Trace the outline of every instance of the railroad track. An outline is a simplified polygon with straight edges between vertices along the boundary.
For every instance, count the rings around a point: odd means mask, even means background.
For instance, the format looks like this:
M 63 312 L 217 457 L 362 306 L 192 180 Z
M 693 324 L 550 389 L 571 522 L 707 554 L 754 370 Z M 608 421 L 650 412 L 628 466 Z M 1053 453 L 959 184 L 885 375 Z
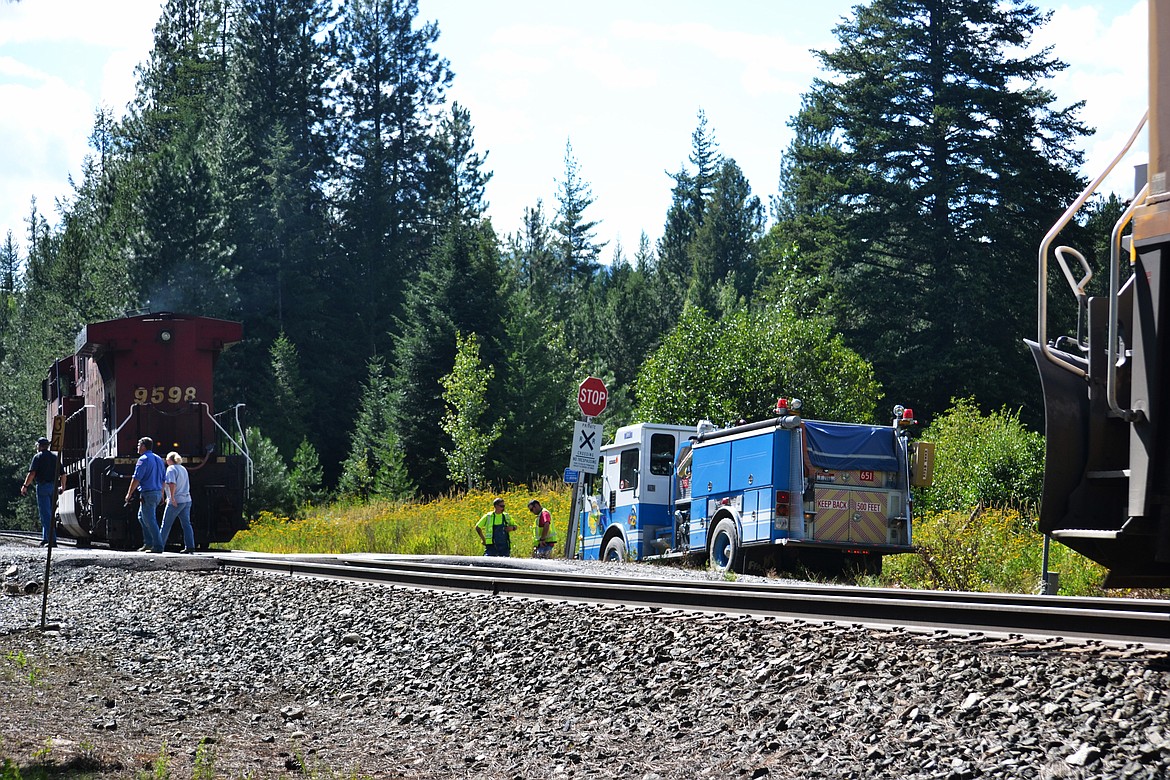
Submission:
M 500 595 L 685 610 L 697 610 L 900 627 L 918 631 L 981 632 L 1139 644 L 1170 649 L 1170 601 L 892 590 L 809 584 L 756 583 L 601 576 L 564 571 L 487 564 L 483 558 L 460 563 L 361 557 L 324 559 L 234 553 L 220 556 L 222 566 L 319 578 Z
M 35 544 L 40 542 L 41 536 L 40 531 L 32 531 L 5 529 L 0 531 L 0 540 L 28 541 Z
M 667 609 L 696 610 L 904 628 L 924 632 L 939 631 L 1046 637 L 1138 644 L 1170 650 L 1170 600 L 1088 598 L 879 589 L 813 584 L 734 582 L 588 574 L 555 567 L 537 568 L 520 559 L 509 565 L 483 558 L 422 560 L 363 556 L 282 556 L 240 552 L 215 553 L 220 566 L 310 577 L 443 590 Z M 0 531 L 0 539 L 39 541 L 39 532 Z

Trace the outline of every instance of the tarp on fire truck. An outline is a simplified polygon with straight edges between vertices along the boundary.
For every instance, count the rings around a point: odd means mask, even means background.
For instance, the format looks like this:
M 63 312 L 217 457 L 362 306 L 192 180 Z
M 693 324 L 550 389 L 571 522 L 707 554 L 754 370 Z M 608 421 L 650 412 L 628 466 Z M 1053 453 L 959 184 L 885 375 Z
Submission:
M 870 471 L 895 472 L 899 471 L 895 429 L 890 427 L 847 425 L 820 421 L 804 420 L 804 426 L 806 431 L 809 461 L 818 468 L 835 471 Z

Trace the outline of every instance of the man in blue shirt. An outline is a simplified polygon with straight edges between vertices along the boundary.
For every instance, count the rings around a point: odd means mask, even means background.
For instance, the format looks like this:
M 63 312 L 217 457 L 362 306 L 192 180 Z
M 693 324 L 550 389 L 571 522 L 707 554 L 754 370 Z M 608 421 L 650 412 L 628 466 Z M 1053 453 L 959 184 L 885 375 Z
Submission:
M 148 437 L 143 437 L 138 442 L 139 455 L 126 497 L 127 506 L 131 500 L 136 490 L 140 493 L 140 504 L 138 510 L 138 518 L 142 531 L 144 543 L 139 552 L 162 553 L 164 545 L 156 517 L 157 507 L 161 501 L 166 467 L 163 459 L 153 452 L 153 440 Z

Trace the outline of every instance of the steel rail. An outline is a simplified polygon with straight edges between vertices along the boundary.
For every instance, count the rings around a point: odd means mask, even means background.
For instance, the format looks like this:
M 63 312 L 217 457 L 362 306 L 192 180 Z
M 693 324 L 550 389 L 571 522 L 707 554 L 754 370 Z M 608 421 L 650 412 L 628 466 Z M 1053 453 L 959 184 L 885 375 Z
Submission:
M 955 631 L 984 631 L 1161 645 L 1170 644 L 1170 601 L 1100 599 L 869 589 L 843 586 L 766 584 L 614 577 L 543 570 L 369 559 L 336 560 L 232 555 L 218 558 L 222 566 L 356 582 L 391 584 L 428 589 L 687 610 L 697 610 Z

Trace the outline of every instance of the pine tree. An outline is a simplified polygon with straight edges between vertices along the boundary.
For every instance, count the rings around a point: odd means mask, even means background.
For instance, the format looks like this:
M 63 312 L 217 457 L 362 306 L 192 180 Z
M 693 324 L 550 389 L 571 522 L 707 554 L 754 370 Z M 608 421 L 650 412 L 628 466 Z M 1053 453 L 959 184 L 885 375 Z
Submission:
M 295 511 L 294 493 L 287 466 L 273 442 L 262 434 L 258 427 L 252 426 L 245 429 L 245 442 L 253 464 L 253 484 L 251 492 L 246 498 L 244 510 L 247 517 L 254 518 L 264 511 L 291 516 Z
M 763 209 L 758 197 L 751 194 L 750 186 L 734 160 L 724 159 L 720 164 L 711 192 L 705 201 L 702 221 L 687 249 L 692 264 L 691 281 L 687 294 L 687 302 L 701 307 L 709 313 L 723 313 L 743 305 L 754 291 L 756 282 L 756 255 L 763 228 Z
M 1038 239 L 1080 187 L 1075 172 L 1082 157 L 1073 144 L 1085 130 L 1075 117 L 1079 104 L 1060 110 L 1041 82 L 1064 67 L 1046 50 L 1029 53 L 1029 37 L 1048 17 L 1026 2 L 982 0 L 873 0 L 836 28 L 839 48 L 818 54 L 829 75 L 815 81 L 792 125 L 797 132 L 787 155 L 778 210 L 783 218 L 781 246 L 792 241 L 803 273 L 818 274 L 826 292 L 822 302 L 854 347 L 870 358 L 891 394 L 929 412 L 943 410 L 952 396 L 974 394 L 985 406 L 1018 405 L 1036 378 L 1019 340 L 1033 330 L 1034 251 Z
M 597 243 L 595 230 L 599 222 L 588 220 L 584 213 L 594 202 L 591 187 L 581 176 L 580 165 L 573 153 L 571 143 L 567 141 L 564 161 L 565 167 L 563 178 L 557 181 L 558 212 L 552 228 L 559 238 L 558 245 L 564 275 L 573 286 L 590 281 L 599 267 L 598 258 L 606 243 Z
M 405 454 L 410 477 L 424 494 L 435 495 L 449 487 L 445 457 L 441 450 L 442 433 L 438 423 L 443 415 L 441 377 L 451 372 L 455 361 L 456 332 L 475 333 L 479 336 L 483 362 L 499 367 L 503 365 L 504 328 L 507 317 L 505 287 L 496 236 L 487 221 L 472 224 L 454 223 L 435 249 L 430 262 L 407 291 L 405 312 L 394 348 L 391 420 Z M 502 375 L 488 387 L 488 414 L 497 416 L 502 400 Z
M 692 135 L 692 149 L 687 159 L 695 169 L 692 174 L 684 164 L 675 174 L 668 174 L 673 181 L 671 205 L 668 210 L 662 238 L 658 242 L 655 288 L 658 308 L 665 316 L 663 331 L 671 329 L 681 312 L 690 292 L 693 297 L 699 295 L 700 289 L 695 287 L 694 274 L 698 271 L 708 277 L 715 277 L 715 267 L 707 267 L 707 256 L 699 256 L 697 265 L 692 246 L 706 216 L 707 206 L 722 158 L 704 112 L 699 110 L 698 124 Z
M 551 232 L 544 215 L 542 202 L 538 200 L 535 206 L 524 210 L 522 230 L 508 239 L 510 261 L 513 265 L 520 288 L 529 292 L 528 299 L 531 305 L 550 316 L 563 311 L 568 297 L 567 278 L 558 272 L 557 259 Z
M 289 475 L 291 489 L 295 503 L 299 507 L 316 502 L 322 496 L 323 474 L 318 453 L 308 439 L 303 439 L 296 449 L 293 460 L 293 467 Z
M 376 494 L 395 499 L 407 498 L 414 493 L 414 488 L 403 469 L 401 448 L 391 420 L 390 381 L 384 374 L 383 361 L 379 358 L 372 358 L 367 365 L 367 376 L 363 389 L 359 410 L 349 440 L 349 454 L 343 465 L 338 487 L 340 494 L 367 500 Z
M 672 201 L 667 213 L 662 235 L 657 244 L 657 258 L 655 278 L 655 290 L 658 309 L 668 316 L 668 320 L 672 325 L 682 310 L 690 280 L 690 273 L 694 263 L 688 255 L 688 248 L 697 228 L 697 224 L 691 212 L 692 194 L 690 179 L 684 167 L 671 177 L 676 181 L 672 189 Z
M 346 289 L 354 305 L 352 335 L 364 344 L 367 354 L 385 354 L 394 317 L 401 313 L 402 293 L 424 263 L 439 231 L 427 217 L 434 183 L 429 166 L 446 93 L 452 77 L 447 61 L 433 51 L 440 32 L 433 22 L 416 27 L 417 0 L 351 0 L 345 6 L 334 38 L 338 73 L 331 101 L 336 112 L 332 132 L 340 167 L 341 240 L 350 283 Z
M 19 277 L 20 255 L 12 232 L 8 230 L 4 242 L 0 247 L 0 365 L 8 349 L 4 339 L 14 315 L 17 304 L 17 282 Z
M 217 388 L 232 399 L 245 401 L 288 458 L 306 429 L 285 433 L 266 421 L 284 414 L 265 383 L 255 381 L 255 366 L 269 364 L 269 351 L 282 333 L 298 347 L 304 384 L 338 402 L 324 405 L 312 416 L 310 439 L 320 448 L 332 480 L 344 455 L 344 436 L 356 411 L 356 395 L 348 390 L 360 384 L 367 354 L 363 348 L 339 357 L 350 343 L 322 338 L 322 334 L 346 330 L 343 314 L 349 310 L 341 282 L 349 277 L 336 259 L 325 189 L 332 160 L 324 127 L 329 112 L 324 104 L 331 70 L 325 33 L 332 19 L 331 5 L 323 0 L 259 0 L 236 4 L 226 39 L 228 65 L 221 113 L 205 144 L 224 211 L 224 228 L 238 272 L 233 282 L 239 299 L 229 316 L 245 320 L 244 341 L 223 355 Z
M 492 172 L 484 170 L 487 155 L 475 151 L 470 112 L 458 103 L 454 103 L 449 113 L 441 119 L 429 159 L 433 190 L 428 197 L 434 225 L 445 225 L 457 220 L 472 221 L 480 218 L 489 206 L 485 198 L 485 189 L 492 176 Z
M 697 225 L 702 223 L 707 202 L 713 191 L 723 160 L 714 137 L 713 131 L 708 128 L 708 121 L 704 110 L 700 109 L 697 116 L 697 125 L 692 134 L 692 149 L 688 159 L 695 171 L 693 175 L 683 175 L 691 194 L 689 205 L 692 218 Z M 675 183 L 682 183 L 677 178 Z
M 653 259 L 648 237 L 642 232 L 633 267 L 624 258 L 614 257 L 605 286 L 605 304 L 601 324 L 603 350 L 601 356 L 612 371 L 619 387 L 631 385 L 639 367 L 656 345 L 667 323 L 656 310 L 652 277 Z
M 251 320 L 247 336 L 251 344 L 267 344 L 283 331 L 300 344 L 320 321 L 330 283 L 324 177 L 329 161 L 326 139 L 320 129 L 326 115 L 325 86 L 329 73 L 322 37 L 329 20 L 327 6 L 317 0 L 254 0 L 241 6 L 232 29 L 230 45 L 231 59 L 223 115 L 214 137 L 219 185 L 224 194 L 230 238 L 240 270 L 237 282 L 241 308 Z
M 207 143 L 220 109 L 227 65 L 225 35 L 228 10 L 221 0 L 168 0 L 155 30 L 154 45 L 147 64 L 139 70 L 138 94 L 119 133 L 133 154 L 133 169 L 126 172 L 129 195 L 134 199 L 137 219 L 136 229 L 130 237 L 131 277 L 137 282 L 137 301 L 155 309 L 168 309 L 226 316 L 235 306 L 233 249 L 225 225 L 223 202 Z
M 169 142 L 167 154 L 157 158 L 149 175 L 141 203 L 142 231 L 133 237 L 131 248 L 138 269 L 139 299 L 149 309 L 197 313 L 207 316 L 227 316 L 237 309 L 234 281 L 237 272 L 223 214 L 223 205 L 203 146 L 192 130 L 179 134 Z
M 496 471 L 502 481 L 519 484 L 560 473 L 566 464 L 565 442 L 571 437 L 574 406 L 571 400 L 576 387 L 574 376 L 577 369 L 576 355 L 567 345 L 561 327 L 533 300 L 534 292 L 530 288 L 520 290 L 509 300 L 506 338 L 507 354 L 503 396 L 507 401 L 503 408 L 505 424 L 497 446 L 492 452 Z
M 286 460 L 291 460 L 300 444 L 308 435 L 308 410 L 314 407 L 309 386 L 302 379 L 298 349 L 285 334 L 281 333 L 272 344 L 269 351 L 268 404 L 260 410 L 258 417 L 268 430 L 273 431 L 272 440 Z

